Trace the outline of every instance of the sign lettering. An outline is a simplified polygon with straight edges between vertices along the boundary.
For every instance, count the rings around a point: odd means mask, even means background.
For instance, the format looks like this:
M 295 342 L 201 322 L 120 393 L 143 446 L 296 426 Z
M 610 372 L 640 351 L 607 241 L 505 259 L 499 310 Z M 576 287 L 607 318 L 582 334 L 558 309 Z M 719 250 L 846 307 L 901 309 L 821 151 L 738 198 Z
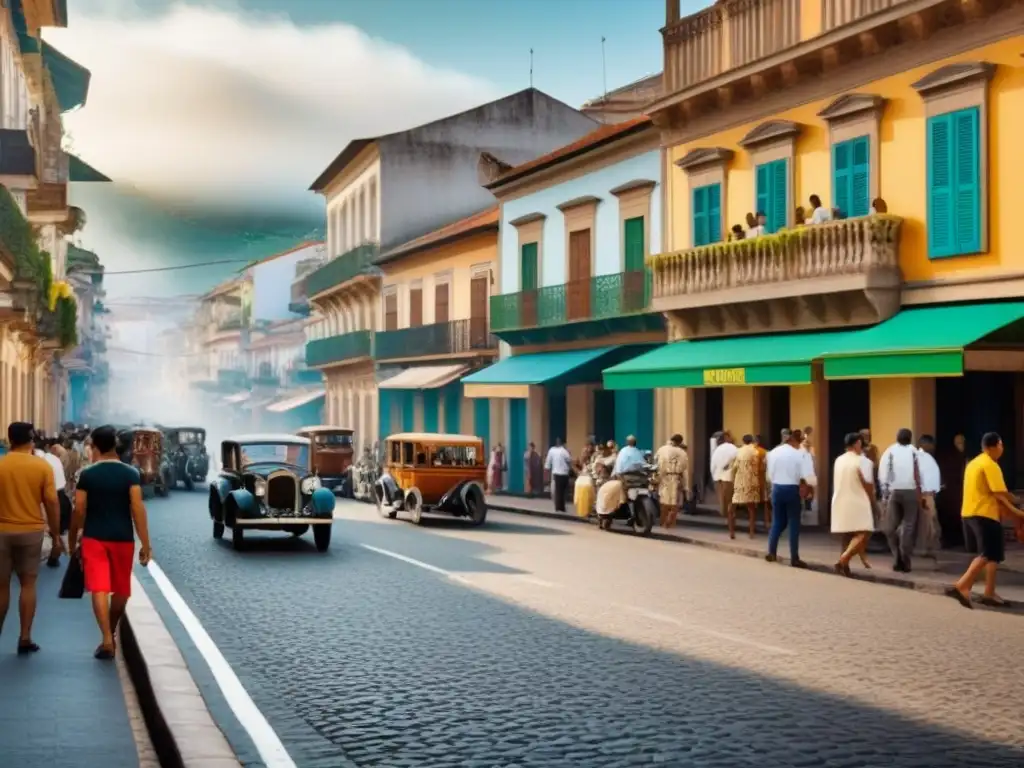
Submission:
M 727 386 L 744 385 L 746 382 L 744 368 L 734 368 L 732 369 L 705 369 L 703 372 L 703 381 L 705 386 Z

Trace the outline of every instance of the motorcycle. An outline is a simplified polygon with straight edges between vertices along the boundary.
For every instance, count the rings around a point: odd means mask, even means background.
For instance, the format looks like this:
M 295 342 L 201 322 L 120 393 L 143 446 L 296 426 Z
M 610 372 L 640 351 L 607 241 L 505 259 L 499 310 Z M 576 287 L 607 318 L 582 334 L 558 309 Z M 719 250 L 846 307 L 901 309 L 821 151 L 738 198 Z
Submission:
M 655 523 L 659 516 L 659 504 L 654 487 L 656 468 L 648 461 L 643 470 L 624 474 L 608 482 L 620 481 L 622 485 L 626 500 L 611 512 L 597 511 L 599 527 L 606 531 L 611 530 L 614 520 L 622 520 L 634 530 L 644 536 L 649 536 Z

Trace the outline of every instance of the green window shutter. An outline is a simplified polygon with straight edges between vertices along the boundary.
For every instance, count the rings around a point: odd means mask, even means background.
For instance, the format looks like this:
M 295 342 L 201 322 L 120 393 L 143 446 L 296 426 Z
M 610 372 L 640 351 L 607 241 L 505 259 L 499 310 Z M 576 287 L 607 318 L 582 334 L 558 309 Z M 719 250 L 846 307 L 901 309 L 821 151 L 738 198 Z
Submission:
M 850 140 L 833 145 L 832 150 L 833 180 L 833 199 L 835 207 L 839 208 L 844 214 L 851 215 L 851 193 L 852 149 Z
M 628 272 L 644 270 L 645 248 L 645 218 L 641 216 L 624 220 L 624 269 Z
M 538 286 L 538 243 L 527 243 L 522 246 L 521 251 L 521 291 L 536 290 Z
M 849 207 L 845 208 L 838 206 L 848 217 L 860 217 L 867 216 L 870 212 L 870 139 L 866 136 L 850 139 L 851 151 L 851 165 Z
M 693 247 L 699 247 L 708 244 L 708 221 L 707 198 L 707 187 L 698 187 L 693 190 L 692 201 L 693 231 Z
M 773 234 L 786 226 L 788 203 L 788 161 L 784 159 L 771 162 L 770 195 L 771 199 L 770 210 L 766 212 L 768 219 L 767 231 Z
M 939 258 L 954 255 L 956 251 L 956 238 L 953 211 L 953 161 L 952 114 L 946 114 L 927 118 L 927 149 L 928 227 L 928 254 L 930 258 Z
M 757 165 L 756 172 L 756 212 L 764 212 L 767 216 L 769 212 L 771 198 L 770 193 L 770 164 Z
M 953 113 L 951 124 L 954 141 L 954 158 L 955 195 L 954 204 L 955 253 L 970 254 L 981 251 L 980 159 L 979 124 L 979 109 L 975 107 Z
M 721 199 L 721 185 L 717 183 L 707 186 L 707 203 L 708 243 L 720 242 L 722 238 Z

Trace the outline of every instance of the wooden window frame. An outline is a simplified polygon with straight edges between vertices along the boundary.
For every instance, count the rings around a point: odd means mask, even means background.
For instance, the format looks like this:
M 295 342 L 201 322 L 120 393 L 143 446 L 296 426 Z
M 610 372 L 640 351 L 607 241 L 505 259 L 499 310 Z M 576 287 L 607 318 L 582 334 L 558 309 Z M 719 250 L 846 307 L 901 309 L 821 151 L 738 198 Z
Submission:
M 625 252 L 626 248 L 625 231 L 625 221 L 642 216 L 644 222 L 644 255 L 645 259 L 650 256 L 651 228 L 651 210 L 654 191 L 657 186 L 657 181 L 646 179 L 638 179 L 618 186 L 608 191 L 618 199 L 619 214 L 618 219 L 619 243 L 619 272 L 625 272 Z
M 420 290 L 420 326 L 424 325 L 424 301 L 423 280 L 419 278 L 408 282 L 405 292 L 407 297 L 406 306 L 406 328 L 413 328 L 411 321 L 411 315 L 412 303 L 411 296 L 413 291 Z
M 439 322 L 436 315 L 437 303 L 437 289 L 442 286 L 446 286 L 448 299 L 447 303 L 448 311 L 448 319 L 443 322 L 450 322 L 456 319 L 453 316 L 454 297 L 453 292 L 454 274 L 453 270 L 449 269 L 434 274 L 433 279 L 434 289 L 433 304 L 433 316 L 432 323 L 435 324 Z
M 757 213 L 757 197 L 756 170 L 758 166 L 780 160 L 787 160 L 787 199 L 784 205 L 785 212 L 784 227 L 793 228 L 797 201 L 795 162 L 796 154 L 796 143 L 803 127 L 798 123 L 785 120 L 769 120 L 758 125 L 746 134 L 739 144 L 750 156 L 755 175 L 755 181 L 752 202 L 752 212 Z M 723 228 L 727 219 L 723 212 Z
M 973 108 L 978 108 L 978 137 L 980 250 L 934 257 L 940 259 L 989 253 L 989 112 L 988 105 L 989 85 L 996 72 L 996 64 L 984 61 L 952 63 L 939 68 L 911 85 L 925 104 L 925 118 L 921 125 L 924 132 L 925 162 L 927 168 L 929 163 L 927 134 L 929 118 Z M 931 245 L 925 243 L 931 260 Z M 930 220 L 930 209 L 926 214 L 926 221 Z
M 394 296 L 396 309 L 396 330 L 400 329 L 402 320 L 399 284 L 392 284 L 383 287 L 381 291 L 381 305 L 382 309 L 381 320 L 381 331 L 387 331 L 387 301 L 389 297 Z
M 537 243 L 538 291 L 543 285 L 542 273 L 543 255 L 543 235 L 544 223 L 547 217 L 544 213 L 535 212 L 517 218 L 509 222 L 509 225 L 516 228 L 518 237 L 515 257 L 517 281 L 516 291 L 512 293 L 524 291 L 521 268 L 521 258 L 523 246 L 532 243 Z
M 816 116 L 827 122 L 829 139 L 831 207 L 837 205 L 834 183 L 834 168 L 832 167 L 834 147 L 846 141 L 867 136 L 869 143 L 869 203 L 880 196 L 880 136 L 882 119 L 888 100 L 878 95 L 863 93 L 848 93 L 840 96 L 834 100 Z
M 599 197 L 589 195 L 570 200 L 556 206 L 563 216 L 564 226 L 564 283 L 568 284 L 570 272 L 570 237 L 573 232 L 589 230 L 589 238 L 590 276 L 594 277 L 596 273 L 596 239 L 597 234 L 596 221 L 597 206 L 601 201 Z
M 695 233 L 693 225 L 693 195 L 695 189 L 719 183 L 721 190 L 721 208 L 720 217 L 721 231 L 717 242 L 725 242 L 729 230 L 727 208 L 727 186 L 729 165 L 734 156 L 733 151 L 722 147 L 695 148 L 675 163 L 687 175 L 687 187 L 686 202 L 690 231 L 689 248 L 696 247 Z

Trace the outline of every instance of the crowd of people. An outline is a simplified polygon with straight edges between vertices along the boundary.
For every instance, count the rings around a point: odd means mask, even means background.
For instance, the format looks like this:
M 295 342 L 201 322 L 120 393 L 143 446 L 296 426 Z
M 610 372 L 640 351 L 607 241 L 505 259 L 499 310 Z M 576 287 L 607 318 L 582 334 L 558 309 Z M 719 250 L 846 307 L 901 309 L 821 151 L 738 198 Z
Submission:
M 117 453 L 116 428 L 106 425 L 90 431 L 67 425 L 58 437 L 48 437 L 36 431 L 31 423 L 16 422 L 9 425 L 4 455 L 0 459 L 0 633 L 9 608 L 12 577 L 18 578 L 20 627 L 17 650 L 21 655 L 40 651 L 31 634 L 37 606 L 36 584 L 41 563 L 58 568 L 63 553 L 74 559 L 73 567 L 81 567 L 102 640 L 93 653 L 98 659 L 114 659 L 117 630 L 129 598 L 137 535 L 140 543 L 138 562 L 146 566 L 152 555 L 138 470 L 122 462 Z

